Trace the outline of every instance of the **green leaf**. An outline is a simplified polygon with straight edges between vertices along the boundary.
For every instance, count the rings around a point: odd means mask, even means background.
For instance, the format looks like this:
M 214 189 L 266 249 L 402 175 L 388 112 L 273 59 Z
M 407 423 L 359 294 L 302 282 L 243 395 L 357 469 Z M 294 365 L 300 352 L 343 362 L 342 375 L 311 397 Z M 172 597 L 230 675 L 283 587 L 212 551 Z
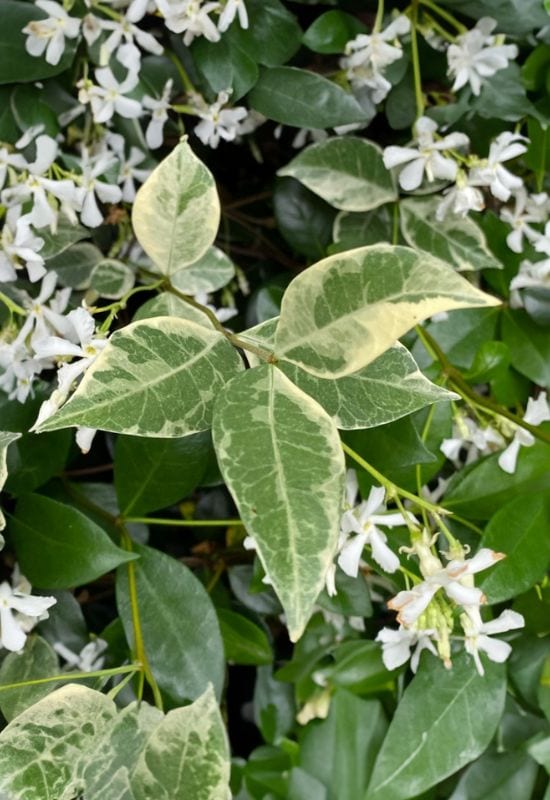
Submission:
M 54 234 L 48 228 L 40 229 L 40 236 L 45 242 L 40 251 L 40 255 L 46 260 L 51 259 L 59 255 L 72 245 L 83 239 L 87 238 L 90 234 L 89 230 L 79 225 L 70 223 L 65 217 L 61 216 Z
M 43 495 L 24 495 L 18 502 L 10 526 L 10 534 L 22 571 L 32 584 L 42 588 L 61 589 L 87 583 L 135 557 L 114 545 L 108 535 L 97 525 L 78 510 Z
M 274 745 L 291 732 L 295 725 L 296 707 L 294 696 L 294 688 L 274 677 L 271 666 L 260 666 L 256 671 L 256 679 L 253 698 L 254 721 L 265 741 Z
M 170 292 L 164 292 L 145 302 L 138 310 L 134 316 L 133 321 L 169 316 L 185 319 L 208 328 L 212 328 L 212 324 L 205 314 Z
M 11 83 L 31 82 L 59 74 L 67 69 L 72 62 L 77 47 L 78 39 L 66 39 L 64 52 L 58 64 L 54 65 L 48 64 L 43 56 L 35 57 L 28 53 L 25 46 L 27 35 L 21 31 L 31 20 L 40 20 L 48 18 L 48 14 L 33 4 L 14 0 L 2 0 L 2 26 L 0 30 L 0 84 Z
M 344 461 L 336 428 L 320 406 L 296 387 L 277 369 L 265 364 L 248 371 L 231 382 L 217 401 L 213 423 L 214 442 L 221 470 L 249 533 L 254 539 L 260 559 L 284 608 L 292 641 L 299 638 L 311 614 L 337 546 L 341 502 L 344 478 Z
M 398 198 L 392 175 L 383 164 L 382 151 L 379 146 L 367 140 L 351 137 L 335 137 L 312 145 L 304 149 L 288 164 L 277 172 L 280 176 L 292 176 L 337 209 L 355 212 L 367 211 Z
M 0 491 L 2 490 L 8 476 L 7 459 L 7 451 L 10 444 L 20 438 L 21 434 L 9 432 L 0 431 Z M 0 509 L 0 530 L 5 529 L 5 517 Z
M 264 630 L 242 615 L 228 609 L 220 608 L 217 612 L 224 646 L 225 656 L 230 663 L 249 665 L 259 665 L 270 664 L 273 659 L 273 653 L 266 634 Z
M 530 319 L 528 315 L 521 309 L 507 309 L 503 312 L 502 323 L 502 340 L 509 346 L 512 365 L 522 374 L 541 386 L 546 387 L 550 386 L 550 340 L 547 329 L 540 327 Z
M 278 229 L 282 236 L 295 251 L 311 259 L 317 259 L 324 256 L 330 240 L 330 233 L 335 212 L 333 208 L 292 178 L 280 178 L 275 181 L 275 187 L 273 197 L 274 211 Z
M 465 374 L 465 378 L 472 383 L 480 383 L 490 381 L 506 372 L 510 364 L 510 355 L 508 346 L 502 342 L 498 341 L 484 341 L 476 354 L 470 370 Z
M 119 433 L 165 438 L 183 436 L 208 429 L 211 423 L 213 402 L 227 380 L 244 367 L 237 352 L 220 333 L 189 321 L 172 317 L 159 317 L 133 323 L 114 333 L 107 345 L 88 370 L 75 393 L 63 407 L 40 427 L 39 432 L 77 425 L 95 427 Z
M 366 27 L 355 17 L 342 11 L 334 10 L 321 14 L 310 26 L 304 34 L 302 41 L 304 45 L 314 52 L 324 54 L 339 54 L 344 52 L 346 44 L 358 34 L 366 32 Z
M 497 339 L 497 324 L 502 310 L 494 308 L 488 309 L 466 309 L 456 311 L 444 320 L 432 321 L 428 323 L 426 327 L 430 334 L 434 337 L 453 365 L 460 369 L 469 370 L 479 350 L 486 341 Z M 412 349 L 413 356 L 423 369 L 433 362 L 419 339 Z
M 502 665 L 487 661 L 485 677 L 479 676 L 470 657 L 463 654 L 454 659 L 452 669 L 447 670 L 439 659 L 427 658 L 422 662 L 418 673 L 407 688 L 398 706 L 377 759 L 367 795 L 367 800 L 406 800 L 422 793 L 473 760 L 485 750 L 493 735 L 503 713 L 506 688 L 505 671 Z
M 223 645 L 215 611 L 209 596 L 203 586 L 190 570 L 173 558 L 157 550 L 133 545 L 140 557 L 133 567 L 135 578 L 144 647 L 153 673 L 161 689 L 168 694 L 172 701 L 179 704 L 187 700 L 195 700 L 212 683 L 218 697 L 221 692 L 224 676 L 224 662 Z M 133 620 L 127 569 L 121 568 L 117 575 L 117 605 L 128 641 L 133 646 Z
M 471 103 L 470 109 L 475 111 L 482 118 L 514 122 L 528 115 L 537 116 L 537 110 L 527 97 L 526 91 L 521 79 L 521 72 L 519 66 L 512 62 L 505 68 L 500 70 L 486 81 L 483 82 L 479 96 Z
M 530 800 L 535 783 L 537 772 L 537 766 L 533 759 L 525 752 L 519 750 L 505 753 L 486 752 L 464 772 L 449 800 L 512 800 Z
M 377 700 L 365 700 L 343 689 L 338 689 L 333 695 L 327 719 L 307 727 L 301 740 L 300 757 L 300 764 L 307 772 L 316 777 L 328 788 L 328 800 L 356 800 L 363 797 L 370 777 L 375 758 L 387 728 L 387 723 L 381 703 Z
M 231 34 L 223 36 L 219 42 L 210 42 L 205 37 L 197 38 L 193 41 L 191 50 L 195 64 L 198 70 L 205 77 L 213 92 L 218 93 L 229 88 L 233 90 L 231 97 L 233 104 L 249 92 L 256 82 L 259 75 L 259 70 L 255 61 L 248 53 L 243 50 L 235 38 Z
M 201 481 L 211 458 L 212 450 L 209 433 L 204 432 L 176 439 L 156 439 L 126 436 L 119 436 L 116 445 L 114 467 L 114 479 L 119 505 L 123 516 L 141 516 L 155 510 L 164 508 L 188 496 Z
M 135 275 L 131 268 L 119 260 L 113 259 L 103 259 L 93 268 L 90 278 L 90 287 L 102 297 L 110 299 L 119 299 L 133 287 L 135 280 Z
M 104 695 L 86 687 L 73 684 L 69 684 L 52 693 L 21 713 L 0 734 L 0 789 L 18 800 L 42 800 L 46 798 L 72 798 L 78 796 L 83 790 L 83 773 L 91 759 L 95 758 L 96 747 L 101 738 L 110 728 L 116 716 L 116 707 L 113 701 Z
M 221 40 L 227 40 L 231 48 L 245 54 L 254 62 L 270 67 L 274 67 L 287 62 L 301 46 L 302 31 L 294 15 L 278 0 L 245 0 L 249 19 L 248 29 L 243 29 L 236 21 L 224 35 Z M 227 82 L 223 88 L 227 88 Z
M 229 796 L 229 775 L 230 771 L 229 750 L 224 724 L 216 702 L 214 691 L 211 686 L 191 705 L 170 711 L 153 732 L 149 739 L 132 776 L 132 787 L 136 800 L 173 800 L 187 798 L 197 800 L 224 800 Z
M 210 247 L 200 259 L 192 264 L 173 273 L 170 279 L 171 284 L 182 292 L 188 295 L 194 295 L 200 292 L 210 292 L 218 290 L 228 284 L 235 274 L 235 267 L 232 261 L 223 251 L 216 247 Z
M 372 245 L 384 242 L 390 243 L 392 239 L 392 224 L 391 207 L 386 205 L 365 213 L 340 212 L 334 221 L 333 234 L 334 243 L 329 250 L 330 254 L 368 245 Z
M 37 635 L 32 635 L 27 638 L 24 649 L 20 652 L 8 653 L 0 668 L 0 688 L 4 685 L 53 676 L 60 672 L 57 655 L 49 643 Z M 45 684 L 0 691 L 0 710 L 8 722 L 51 692 L 56 688 L 57 684 L 53 682 Z
M 499 454 L 495 453 L 480 461 L 465 468 L 455 475 L 445 494 L 445 505 L 451 510 L 470 519 L 488 519 L 512 498 L 520 496 L 531 496 L 550 489 L 550 447 L 542 442 L 537 442 L 532 447 L 520 449 L 515 474 L 507 474 L 498 465 Z M 524 501 L 529 504 L 530 498 Z
M 58 254 L 48 259 L 46 265 L 49 270 L 55 271 L 58 275 L 59 283 L 63 286 L 80 290 L 89 288 L 92 273 L 94 269 L 103 259 L 103 254 L 96 246 L 89 242 L 78 242 L 73 245 L 69 245 Z M 84 235 L 88 234 L 83 230 Z M 76 235 L 76 230 L 72 232 Z
M 481 546 L 504 552 L 507 557 L 493 566 L 482 578 L 480 586 L 491 604 L 507 600 L 526 591 L 536 583 L 544 578 L 550 559 L 550 538 L 543 534 L 550 524 L 550 515 L 548 505 L 543 496 L 536 496 L 527 500 L 523 497 L 513 499 L 498 511 L 491 519 L 484 532 Z
M 365 121 L 366 113 L 353 96 L 336 84 L 318 74 L 294 67 L 285 66 L 263 70 L 256 85 L 250 93 L 248 99 L 251 107 L 274 121 L 296 127 L 317 128 L 325 128 Z
M 298 275 L 290 284 L 283 298 L 280 320 L 275 339 L 276 355 L 295 364 L 320 377 L 340 377 L 358 371 L 383 353 L 401 336 L 423 319 L 440 311 L 475 306 L 497 305 L 499 301 L 475 288 L 440 260 L 400 246 L 375 245 L 328 257 Z
M 346 641 L 339 645 L 334 652 L 335 663 L 322 671 L 323 677 L 331 684 L 362 695 L 371 692 L 377 692 L 386 687 L 393 682 L 393 678 L 384 665 L 382 659 L 382 652 L 380 646 L 372 641 Z
M 55 138 L 59 132 L 59 124 L 55 112 L 41 100 L 42 91 L 34 86 L 19 85 L 11 95 L 10 106 L 11 112 L 21 132 L 24 133 L 27 129 L 37 125 L 43 125 L 42 132 Z
M 502 269 L 502 265 L 489 250 L 484 233 L 471 217 L 447 216 L 442 222 L 436 219 L 436 210 L 440 201 L 439 197 L 404 199 L 400 204 L 401 230 L 405 239 L 410 246 L 428 252 L 444 261 L 454 264 L 459 270 Z
M 529 32 L 533 29 L 538 29 L 546 25 L 548 20 L 539 0 L 443 0 L 442 5 L 476 20 L 483 16 L 489 16 L 498 21 L 498 30 L 517 36 L 521 36 Z
M 162 274 L 170 276 L 176 271 L 197 261 L 207 250 L 213 242 L 218 228 L 220 213 L 219 201 L 213 177 L 209 170 L 193 153 L 185 139 L 156 168 L 137 192 L 132 214 L 132 222 L 137 239 Z

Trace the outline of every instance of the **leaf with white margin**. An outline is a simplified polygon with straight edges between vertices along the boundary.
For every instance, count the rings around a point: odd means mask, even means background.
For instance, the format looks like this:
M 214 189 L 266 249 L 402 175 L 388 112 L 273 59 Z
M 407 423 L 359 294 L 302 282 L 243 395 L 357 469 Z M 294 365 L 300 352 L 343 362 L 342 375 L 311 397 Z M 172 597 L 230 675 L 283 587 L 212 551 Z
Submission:
M 39 432 L 72 426 L 83 425 L 117 433 L 158 437 L 179 437 L 210 428 L 214 401 L 228 380 L 244 368 L 240 356 L 221 333 L 187 320 L 170 317 L 158 317 L 133 323 L 114 333 L 108 344 L 90 367 L 75 393 L 61 409 L 40 426 Z
M 234 498 L 249 535 L 253 537 L 260 560 L 284 608 L 290 637 L 294 642 L 300 637 L 309 619 L 337 547 L 345 469 L 343 454 L 337 430 L 333 422 L 319 404 L 300 390 L 278 369 L 270 365 L 263 365 L 249 370 L 231 381 L 216 402 L 213 421 L 213 439 L 221 471 Z
M 404 238 L 410 246 L 423 250 L 454 265 L 461 271 L 469 271 L 483 269 L 502 269 L 503 265 L 489 250 L 485 235 L 472 218 L 450 215 L 441 221 L 436 220 L 435 213 L 440 201 L 439 197 L 415 198 L 401 201 L 400 208 L 401 230 Z
M 55 691 L 17 716 L 0 734 L 0 791 L 6 792 L 9 798 L 20 800 L 72 800 L 84 791 L 84 772 L 95 755 L 98 743 L 112 725 L 117 713 L 115 703 L 106 696 L 84 686 L 70 684 Z
M 135 274 L 129 266 L 119 260 L 110 258 L 106 258 L 97 263 L 92 272 L 90 278 L 91 288 L 95 291 L 102 297 L 109 299 L 118 299 L 131 290 L 135 282 Z
M 212 292 L 226 286 L 235 274 L 235 267 L 232 261 L 222 250 L 213 246 L 196 262 L 174 273 L 170 278 L 171 284 L 185 294 L 194 295 L 200 292 Z
M 213 176 L 207 168 L 193 153 L 184 139 L 155 169 L 137 192 L 132 213 L 132 223 L 139 243 L 161 273 L 169 276 L 180 269 L 196 262 L 207 250 L 214 240 L 219 225 L 220 209 L 219 200 Z
M 384 352 L 412 327 L 433 314 L 450 309 L 499 305 L 500 301 L 472 286 L 450 266 L 426 253 L 420 253 L 405 247 L 380 244 L 356 249 L 331 256 L 306 269 L 291 282 L 283 297 L 279 324 L 275 339 L 275 353 L 277 357 L 291 362 L 320 377 L 340 377 L 360 370 Z
M 8 477 L 7 460 L 7 450 L 10 444 L 21 437 L 21 433 L 8 432 L 0 431 L 0 491 L 1 491 Z M 0 531 L 5 528 L 5 518 L 0 508 Z M 3 537 L 0 537 L 0 547 L 3 543 Z
M 278 362 L 279 368 L 301 389 L 316 400 L 334 420 L 339 429 L 364 429 L 389 423 L 434 403 L 459 399 L 458 395 L 431 382 L 423 375 L 411 354 L 398 342 L 358 372 L 337 379 L 316 377 L 293 364 L 283 361 Z M 263 347 L 272 348 L 278 320 L 274 318 L 239 334 L 240 339 Z M 256 365 L 258 359 L 252 354 L 247 352 L 247 357 L 252 365 Z
M 225 727 L 211 686 L 194 703 L 188 706 L 169 711 L 150 737 L 132 776 L 132 788 L 136 800 L 188 800 L 228 800 L 231 796 L 229 787 L 230 771 L 229 747 Z
M 366 211 L 397 199 L 397 193 L 393 177 L 384 165 L 381 147 L 367 140 L 353 137 L 335 137 L 312 145 L 306 148 L 287 165 L 278 171 L 277 175 L 293 177 L 334 207 L 348 211 Z
M 163 316 L 177 317 L 191 321 L 209 328 L 213 328 L 212 323 L 207 315 L 170 292 L 164 292 L 145 302 L 137 311 L 133 318 L 133 322 Z

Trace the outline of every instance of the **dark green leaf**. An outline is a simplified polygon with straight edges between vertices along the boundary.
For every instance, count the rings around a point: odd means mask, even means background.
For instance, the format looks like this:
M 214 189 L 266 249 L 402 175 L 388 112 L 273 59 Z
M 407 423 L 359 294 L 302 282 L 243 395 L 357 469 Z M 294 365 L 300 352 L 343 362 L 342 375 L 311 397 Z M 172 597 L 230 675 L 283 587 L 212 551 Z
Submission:
M 357 122 L 364 122 L 367 118 L 366 113 L 351 94 L 322 76 L 306 70 L 286 66 L 266 69 L 262 72 L 256 85 L 248 97 L 252 108 L 277 122 L 297 127 L 316 128 L 327 128 Z
M 313 22 L 304 34 L 302 41 L 304 45 L 314 52 L 324 54 L 336 54 L 344 52 L 346 43 L 359 34 L 367 32 L 367 28 L 355 17 L 342 11 L 332 10 L 322 14 Z
M 28 494 L 20 498 L 10 525 L 10 534 L 22 571 L 33 585 L 46 589 L 62 589 L 86 583 L 102 575 L 134 557 L 116 546 L 102 529 L 78 510 L 44 496 Z
M 331 227 L 336 213 L 334 209 L 293 178 L 279 178 L 276 182 L 273 198 L 275 214 L 279 231 L 291 247 L 299 253 L 315 260 L 321 258 L 325 253 L 331 238 Z
M 502 324 L 502 339 L 509 346 L 512 364 L 519 372 L 545 388 L 550 385 L 550 337 L 547 330 L 540 327 L 530 319 L 526 312 L 519 309 L 508 309 L 503 313 Z
M 279 0 L 245 0 L 249 18 L 249 25 L 247 30 L 242 29 L 236 21 L 223 37 L 231 47 L 243 52 L 254 62 L 270 67 L 278 66 L 287 62 L 301 46 L 302 31 L 295 18 Z
M 537 765 L 531 757 L 522 751 L 507 753 L 486 753 L 466 770 L 449 800 L 512 800 L 530 800 L 534 786 L 537 772 Z
M 20 682 L 48 677 L 59 674 L 60 670 L 57 655 L 47 641 L 36 635 L 29 636 L 22 651 L 9 653 L 4 660 L 0 668 L 0 688 L 5 685 Z M 9 690 L 0 690 L 0 710 L 8 722 L 26 709 L 44 697 L 56 688 L 59 684 L 53 682 Z
M 273 655 L 267 636 L 264 630 L 242 615 L 227 609 L 221 608 L 217 611 L 224 646 L 225 656 L 228 661 L 237 664 L 260 665 L 272 663 Z
M 177 704 L 198 698 L 211 682 L 219 698 L 224 678 L 223 645 L 215 610 L 203 586 L 190 570 L 173 558 L 159 551 L 140 546 L 134 546 L 140 557 L 134 566 L 135 578 L 144 647 L 153 673 L 161 689 Z M 131 603 L 127 568 L 120 568 L 117 575 L 117 604 L 128 641 L 132 647 L 134 638 Z

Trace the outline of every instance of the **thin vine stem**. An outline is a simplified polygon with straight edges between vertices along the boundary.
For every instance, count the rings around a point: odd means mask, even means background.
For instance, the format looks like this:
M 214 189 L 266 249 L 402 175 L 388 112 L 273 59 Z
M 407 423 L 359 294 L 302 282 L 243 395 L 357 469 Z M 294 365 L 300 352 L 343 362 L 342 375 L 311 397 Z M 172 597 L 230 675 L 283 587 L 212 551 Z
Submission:
M 238 519 L 193 520 L 179 519 L 172 519 L 148 517 L 129 517 L 124 520 L 125 523 L 136 523 L 165 526 L 188 527 L 220 527 L 243 526 L 243 522 Z
M 460 34 L 464 34 L 467 30 L 466 26 L 461 23 L 449 12 L 441 7 L 431 0 L 420 0 L 420 3 L 431 10 L 438 15 L 449 24 Z
M 536 426 L 530 424 L 513 412 L 489 399 L 478 394 L 466 381 L 459 370 L 452 365 L 436 341 L 426 329 L 417 325 L 416 330 L 418 336 L 433 359 L 439 362 L 442 372 L 448 378 L 450 386 L 468 402 L 472 403 L 479 408 L 483 409 L 492 414 L 506 418 L 529 432 L 536 438 L 550 445 L 550 434 Z
M 411 52 L 413 71 L 415 99 L 416 105 L 416 117 L 417 119 L 423 115 L 425 106 L 424 98 L 422 88 L 422 84 L 417 32 L 418 12 L 419 0 L 413 0 L 411 7 Z
M 27 315 L 27 311 L 2 292 L 0 290 L 0 300 L 8 309 L 12 314 L 14 313 L 18 315 L 25 316 Z
M 13 683 L 0 685 L 0 692 L 32 686 L 40 685 L 55 682 L 65 682 L 75 680 L 83 680 L 98 677 L 108 677 L 122 674 L 142 672 L 144 668 L 142 664 L 135 662 L 130 665 L 87 672 L 69 672 L 47 677 L 27 680 Z
M 376 16 L 372 32 L 374 34 L 379 33 L 381 29 L 384 16 L 384 0 L 378 0 L 378 4 Z

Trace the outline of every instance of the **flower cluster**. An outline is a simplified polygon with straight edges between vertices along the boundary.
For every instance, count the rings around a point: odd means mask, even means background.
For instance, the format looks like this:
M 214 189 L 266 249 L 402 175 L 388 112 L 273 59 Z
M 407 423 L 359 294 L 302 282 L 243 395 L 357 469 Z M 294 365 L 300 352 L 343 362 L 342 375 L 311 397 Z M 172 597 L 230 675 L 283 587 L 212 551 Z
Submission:
M 48 618 L 48 611 L 56 602 L 56 597 L 31 595 L 32 587 L 16 566 L 13 572 L 11 584 L 6 581 L 0 582 L 0 645 L 7 650 L 18 652 L 24 647 L 27 635 L 39 621 Z

